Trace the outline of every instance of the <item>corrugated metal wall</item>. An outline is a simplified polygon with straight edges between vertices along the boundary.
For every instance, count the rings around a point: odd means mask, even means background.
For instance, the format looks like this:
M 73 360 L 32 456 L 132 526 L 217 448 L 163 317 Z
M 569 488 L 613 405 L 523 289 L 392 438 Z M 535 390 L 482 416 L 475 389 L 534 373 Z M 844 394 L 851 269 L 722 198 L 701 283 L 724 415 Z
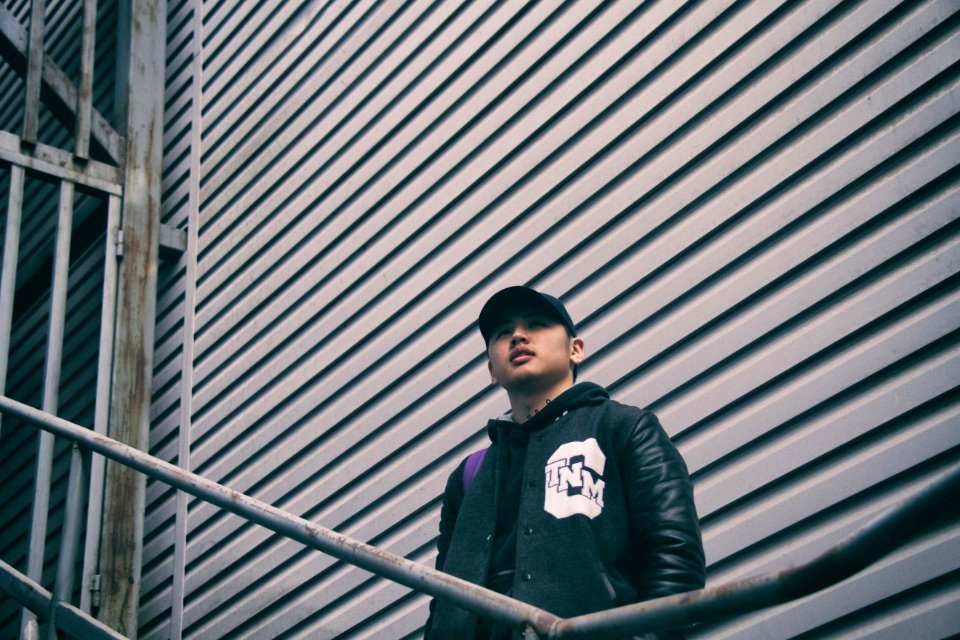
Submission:
M 506 406 L 503 394 L 489 386 L 474 319 L 485 297 L 507 284 L 528 283 L 562 297 L 581 327 L 589 355 L 580 377 L 603 383 L 618 399 L 654 409 L 686 457 L 695 481 L 712 584 L 806 561 L 960 459 L 958 221 L 960 7 L 955 1 L 657 2 L 209 2 L 203 4 L 200 180 L 190 452 L 192 470 L 327 526 L 422 562 L 433 563 L 440 490 L 449 471 L 480 442 L 482 425 Z M 425 599 L 193 501 L 189 507 L 183 637 L 415 638 L 426 616 Z M 848 583 L 786 607 L 703 628 L 696 637 L 938 637 L 960 631 L 960 530 L 953 525 L 926 536 Z M 172 390 L 157 401 L 158 443 L 172 430 Z M 144 604 L 150 621 L 168 593 L 157 587 Z
M 703 522 L 712 584 L 805 561 L 958 460 L 957 235 L 958 16 L 956 2 L 874 2 L 447 3 L 443 2 L 213 3 L 169 5 L 164 222 L 184 229 L 199 208 L 198 253 L 162 264 L 152 453 L 179 461 L 186 441 L 193 469 L 330 527 L 425 562 L 432 562 L 439 490 L 452 465 L 480 443 L 482 422 L 505 407 L 501 393 L 488 386 L 473 320 L 484 299 L 500 286 L 525 281 L 562 296 L 581 325 L 590 357 L 581 375 L 609 386 L 617 398 L 655 409 L 689 461 Z M 426 600 L 193 502 L 181 537 L 174 493 L 150 484 L 141 622 L 143 637 L 259 637 L 402 637 L 418 633 Z M 941 637 L 958 631 L 960 532 L 948 526 L 920 540 L 849 583 L 787 607 L 704 628 L 700 637 Z M 73 261 L 62 416 L 90 425 L 102 253 L 92 248 Z M 35 436 L 6 424 L 3 435 L 0 556 L 23 568 Z M 44 301 L 19 306 L 8 394 L 37 405 Z M 47 184 L 29 179 L 19 274 L 44 286 L 55 198 Z M 50 54 L 69 72 L 76 62 L 77 5 L 49 3 Z M 104 201 L 81 194 L 76 217 L 95 248 Z M 6 130 L 15 130 L 21 108 L 16 78 L 4 74 L 0 114 Z M 66 466 L 55 471 L 48 569 L 55 553 Z M 111 5 L 101 7 L 98 64 L 111 68 Z M 16 631 L 18 611 L 6 601 L 0 610 L 0 635 Z M 110 114 L 112 83 L 98 83 L 97 108 Z M 185 597 L 180 601 L 178 543 L 186 547 Z M 69 133 L 47 125 L 43 142 L 64 145 Z M 196 65 L 203 60 L 203 104 L 195 105 Z M 5 203 L 9 168 L 1 166 L 0 201 Z M 5 4 L 22 17 L 26 2 Z

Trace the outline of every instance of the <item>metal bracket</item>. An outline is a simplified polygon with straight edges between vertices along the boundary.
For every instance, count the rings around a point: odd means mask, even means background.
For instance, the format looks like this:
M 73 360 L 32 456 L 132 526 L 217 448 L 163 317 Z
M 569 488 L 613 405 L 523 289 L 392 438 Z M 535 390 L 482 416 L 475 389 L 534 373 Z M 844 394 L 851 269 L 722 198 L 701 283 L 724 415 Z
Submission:
M 99 574 L 95 574 L 91 576 L 89 591 L 91 592 L 91 602 L 92 606 L 99 607 L 101 598 L 101 580 L 102 576 Z
M 187 238 L 185 230 L 166 224 L 160 224 L 160 245 L 159 249 L 161 259 L 174 262 L 180 259 L 181 255 L 186 252 Z
M 186 231 L 168 225 L 160 224 L 160 257 L 167 260 L 175 261 L 185 252 L 186 246 Z M 117 230 L 116 251 L 116 255 L 121 258 L 124 252 L 123 229 Z

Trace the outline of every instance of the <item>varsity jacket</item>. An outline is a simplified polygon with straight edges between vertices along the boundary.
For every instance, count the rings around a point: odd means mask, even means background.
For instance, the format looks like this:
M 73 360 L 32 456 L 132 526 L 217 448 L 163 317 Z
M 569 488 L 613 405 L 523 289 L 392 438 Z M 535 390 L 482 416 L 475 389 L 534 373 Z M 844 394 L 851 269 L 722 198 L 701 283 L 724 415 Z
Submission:
M 465 461 L 450 475 L 444 492 L 436 568 L 476 584 L 486 585 L 506 477 L 509 438 L 521 433 L 526 445 L 521 472 L 516 521 L 511 538 L 515 537 L 514 573 L 508 595 L 565 618 L 704 587 L 705 571 L 702 544 L 687 467 L 652 412 L 612 401 L 605 389 L 593 383 L 576 384 L 522 425 L 498 418 L 487 425 L 491 444 L 472 484 L 464 491 L 463 480 Z M 426 631 L 428 640 L 476 638 L 478 616 L 444 601 L 433 601 Z M 676 638 L 683 634 L 667 633 L 643 637 Z

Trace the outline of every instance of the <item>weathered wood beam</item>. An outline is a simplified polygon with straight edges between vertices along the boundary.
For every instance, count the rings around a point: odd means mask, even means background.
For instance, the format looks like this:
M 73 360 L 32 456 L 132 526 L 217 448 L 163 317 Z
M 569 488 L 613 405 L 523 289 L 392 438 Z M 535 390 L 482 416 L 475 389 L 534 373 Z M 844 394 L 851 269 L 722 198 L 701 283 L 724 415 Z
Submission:
M 121 0 L 119 4 L 118 63 L 117 76 L 119 89 L 117 112 L 125 124 L 126 154 L 122 212 L 123 252 L 119 272 L 113 383 L 110 406 L 109 434 L 115 439 L 143 451 L 148 450 L 154 352 L 157 280 L 160 237 L 166 22 L 165 0 Z M 98 616 L 104 623 L 131 638 L 136 638 L 141 582 L 146 484 L 144 476 L 128 467 L 111 462 L 107 464 L 100 560 L 101 608 Z
M 57 179 L 71 181 L 78 185 L 119 196 L 122 192 L 122 171 L 118 168 L 101 162 L 91 161 L 80 164 L 75 163 L 72 154 L 64 150 L 41 144 L 34 145 L 28 150 L 21 149 L 19 137 L 11 133 L 0 131 L 0 159 L 36 172 Z

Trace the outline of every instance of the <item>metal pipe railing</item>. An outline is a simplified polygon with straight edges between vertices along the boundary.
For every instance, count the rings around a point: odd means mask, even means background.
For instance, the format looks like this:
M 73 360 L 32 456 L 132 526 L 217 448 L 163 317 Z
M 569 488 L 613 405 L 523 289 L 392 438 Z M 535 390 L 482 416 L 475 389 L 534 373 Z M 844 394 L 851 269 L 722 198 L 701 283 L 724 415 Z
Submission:
M 76 441 L 98 453 L 320 551 L 421 592 L 450 601 L 483 616 L 525 630 L 526 639 L 549 639 L 613 637 L 678 627 L 776 605 L 813 593 L 851 576 L 938 523 L 960 518 L 960 468 L 955 468 L 911 498 L 890 509 L 831 550 L 805 565 L 722 585 L 563 620 L 553 614 L 352 539 L 233 490 L 99 434 L 0 395 L 0 410 L 55 434 Z
M 673 628 L 686 627 L 695 623 L 770 607 L 803 597 L 833 585 L 857 573 L 936 524 L 960 517 L 960 470 L 959 466 L 943 475 L 914 496 L 888 509 L 834 547 L 806 564 L 737 581 L 717 587 L 708 588 L 558 621 L 551 626 L 547 638 L 594 638 Z
M 37 614 L 40 619 L 49 620 L 73 637 L 88 640 L 126 640 L 125 637 L 69 603 L 55 600 L 50 593 L 8 564 L 0 559 L 0 591 L 7 593 L 10 597 Z
M 530 625 L 542 633 L 558 618 L 546 611 L 353 539 L 255 499 L 100 434 L 6 397 L 0 397 L 0 412 L 15 416 L 48 432 L 78 442 L 93 451 L 267 528 L 322 552 L 421 592 L 448 600 L 491 619 L 519 628 Z

